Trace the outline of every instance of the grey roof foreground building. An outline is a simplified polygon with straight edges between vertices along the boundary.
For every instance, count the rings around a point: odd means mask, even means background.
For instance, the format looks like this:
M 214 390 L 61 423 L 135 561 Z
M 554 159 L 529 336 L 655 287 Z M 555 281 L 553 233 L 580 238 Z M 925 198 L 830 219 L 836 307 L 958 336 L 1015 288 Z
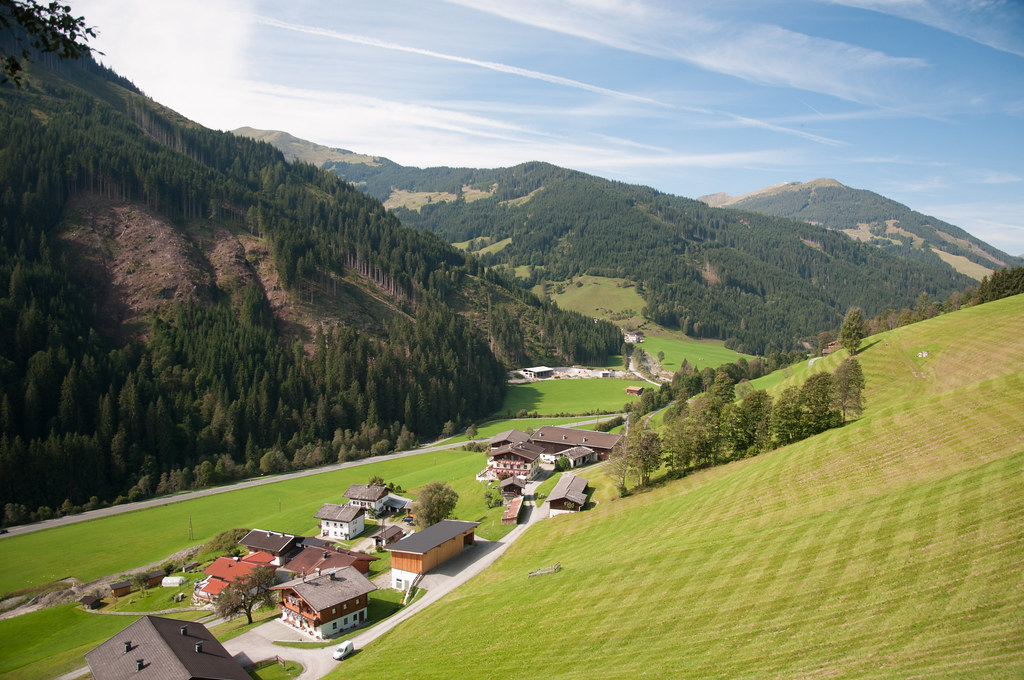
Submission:
M 95 680 L 231 680 L 250 680 L 250 676 L 203 625 L 195 622 L 151 616 L 144 616 L 86 654 L 85 659 Z

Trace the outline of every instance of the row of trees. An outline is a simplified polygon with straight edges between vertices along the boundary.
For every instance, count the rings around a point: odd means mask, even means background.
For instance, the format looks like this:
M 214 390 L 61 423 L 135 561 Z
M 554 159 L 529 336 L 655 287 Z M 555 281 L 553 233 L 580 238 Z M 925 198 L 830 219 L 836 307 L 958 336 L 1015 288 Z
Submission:
M 758 454 L 776 447 L 786 445 L 843 424 L 847 418 L 859 415 L 863 407 L 864 377 L 858 360 L 852 357 L 845 360 L 834 373 L 816 372 L 801 387 L 790 386 L 774 400 L 763 390 L 751 391 L 735 402 L 735 385 L 725 371 L 718 372 L 713 383 L 706 392 L 688 401 L 681 401 L 666 414 L 665 425 L 661 433 L 643 426 L 634 426 L 611 454 L 610 469 L 621 492 L 625 493 L 630 477 L 640 486 L 647 486 L 655 472 L 666 462 L 672 476 L 681 476 L 698 469 Z

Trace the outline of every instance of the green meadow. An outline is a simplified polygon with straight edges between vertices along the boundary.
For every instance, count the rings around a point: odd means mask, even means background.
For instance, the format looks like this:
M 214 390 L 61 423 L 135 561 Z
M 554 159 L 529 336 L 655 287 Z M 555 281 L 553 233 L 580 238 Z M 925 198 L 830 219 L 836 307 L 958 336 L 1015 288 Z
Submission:
M 221 531 L 235 527 L 257 527 L 308 535 L 316 530 L 315 512 L 324 502 L 341 502 L 343 494 L 351 483 L 366 483 L 370 475 L 378 475 L 407 489 L 414 489 L 434 480 L 452 482 L 472 477 L 485 466 L 484 454 L 461 451 L 444 451 L 379 462 L 218 494 L 2 539 L 4 559 L 0 564 L 0 592 L 4 593 L 72 576 L 85 582 L 161 560 L 181 549 L 206 542 Z M 477 502 L 466 499 L 466 512 L 478 514 Z M 190 520 L 195 538 L 190 541 L 188 532 Z
M 588 316 L 607 319 L 622 319 L 639 318 L 639 314 L 645 304 L 643 299 L 632 282 L 622 279 L 593 276 L 579 276 L 568 282 L 557 284 L 549 284 L 549 297 L 562 308 L 579 312 Z
M 501 409 L 502 413 L 514 414 L 522 411 L 544 415 L 601 413 L 620 412 L 625 404 L 635 401 L 637 397 L 626 395 L 624 390 L 631 385 L 653 386 L 639 379 L 630 381 L 612 378 L 595 378 L 591 379 L 564 379 L 544 380 L 530 383 L 510 385 Z
M 596 426 L 592 424 L 585 425 L 577 424 L 586 421 L 592 420 L 597 417 L 588 417 L 574 416 L 570 417 L 542 418 L 515 418 L 492 421 L 478 426 L 476 436 L 472 439 L 481 439 L 488 438 L 505 431 L 512 429 L 518 429 L 522 431 L 535 430 L 544 426 L 561 426 L 576 427 L 580 429 L 592 429 Z M 445 444 L 465 443 L 468 439 L 464 433 L 442 441 Z M 614 416 L 604 416 L 603 419 L 609 419 Z
M 701 341 L 658 335 L 647 335 L 643 343 L 636 345 L 656 360 L 659 352 L 664 352 L 665 357 L 661 364 L 663 369 L 674 373 L 680 369 L 684 360 L 688 362 L 690 366 L 699 371 L 705 368 L 715 368 L 726 363 L 733 363 L 742 357 L 751 360 L 753 356 L 736 352 L 717 342 Z
M 797 444 L 699 473 L 620 500 L 602 483 L 595 492 L 596 507 L 578 515 L 557 517 L 534 526 L 484 573 L 363 650 L 328 678 L 377 678 L 385 667 L 389 678 L 448 678 L 475 667 L 494 677 L 534 676 L 559 678 L 688 677 L 1024 677 L 1024 424 L 1024 295 L 953 313 L 867 339 L 860 358 L 867 379 L 866 410 L 860 419 Z M 528 572 L 561 561 L 561 572 L 530 580 Z M 843 358 L 835 355 L 814 365 L 825 369 Z

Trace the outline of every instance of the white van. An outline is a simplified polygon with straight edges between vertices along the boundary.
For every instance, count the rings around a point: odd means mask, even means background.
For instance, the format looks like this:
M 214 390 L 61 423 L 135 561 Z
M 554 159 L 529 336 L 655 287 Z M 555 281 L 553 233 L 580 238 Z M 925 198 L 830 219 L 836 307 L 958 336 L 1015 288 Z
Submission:
M 334 651 L 332 655 L 335 660 L 341 660 L 347 657 L 355 650 L 352 641 L 345 641 L 338 646 Z

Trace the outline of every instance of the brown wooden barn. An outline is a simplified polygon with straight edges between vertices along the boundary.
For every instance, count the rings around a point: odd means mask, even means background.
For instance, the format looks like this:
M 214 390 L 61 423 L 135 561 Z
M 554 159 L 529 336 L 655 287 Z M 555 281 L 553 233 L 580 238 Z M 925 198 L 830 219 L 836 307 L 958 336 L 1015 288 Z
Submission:
M 392 587 L 396 589 L 407 589 L 419 575 L 424 574 L 450 559 L 459 555 L 465 547 L 473 545 L 475 541 L 475 530 L 479 522 L 443 520 L 390 545 L 387 549 L 392 553 Z

